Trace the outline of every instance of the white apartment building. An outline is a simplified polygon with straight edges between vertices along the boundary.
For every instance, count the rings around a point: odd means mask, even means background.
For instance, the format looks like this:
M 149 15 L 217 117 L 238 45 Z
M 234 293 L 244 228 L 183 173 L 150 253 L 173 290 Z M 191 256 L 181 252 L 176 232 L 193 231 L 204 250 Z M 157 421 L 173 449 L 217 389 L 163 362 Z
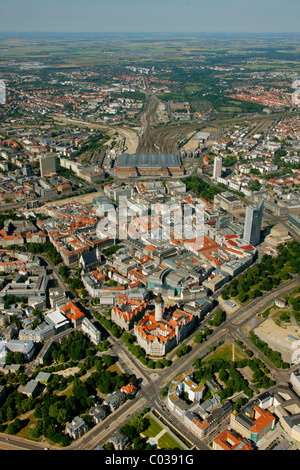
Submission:
M 214 179 L 218 177 L 221 177 L 222 167 L 222 157 L 215 157 L 214 159 L 213 176 Z

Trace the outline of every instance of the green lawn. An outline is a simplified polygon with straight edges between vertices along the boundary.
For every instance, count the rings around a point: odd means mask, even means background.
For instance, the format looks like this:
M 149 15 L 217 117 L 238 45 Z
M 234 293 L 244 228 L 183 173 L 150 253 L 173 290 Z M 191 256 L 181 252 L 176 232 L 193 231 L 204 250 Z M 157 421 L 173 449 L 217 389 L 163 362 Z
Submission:
M 227 343 L 229 344 L 224 344 L 218 348 L 215 352 L 208 356 L 208 360 L 216 359 L 221 358 L 225 360 L 225 361 L 229 360 L 229 361 L 233 360 L 233 358 L 232 351 L 233 353 L 232 343 Z M 239 348 L 235 345 L 234 351 L 235 359 L 236 360 L 244 359 L 246 356 L 241 352 Z
M 166 432 L 165 432 L 158 441 L 158 445 L 160 448 L 167 449 L 174 449 L 175 447 L 181 450 L 185 450 L 180 445 L 171 435 Z
M 155 420 L 149 415 L 148 415 L 145 417 L 149 420 L 150 424 L 146 431 L 143 432 L 143 435 L 145 435 L 145 437 L 151 438 L 156 436 L 158 434 L 163 430 L 163 427 Z

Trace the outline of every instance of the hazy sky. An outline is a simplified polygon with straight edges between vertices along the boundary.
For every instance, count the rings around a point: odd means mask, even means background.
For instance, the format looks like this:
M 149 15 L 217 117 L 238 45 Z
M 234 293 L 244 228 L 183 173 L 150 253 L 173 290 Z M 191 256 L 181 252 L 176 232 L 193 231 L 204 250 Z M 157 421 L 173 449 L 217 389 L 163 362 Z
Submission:
M 0 0 L 0 32 L 60 32 L 231 32 L 300 32 L 300 0 L 294 0 L 83 0 Z

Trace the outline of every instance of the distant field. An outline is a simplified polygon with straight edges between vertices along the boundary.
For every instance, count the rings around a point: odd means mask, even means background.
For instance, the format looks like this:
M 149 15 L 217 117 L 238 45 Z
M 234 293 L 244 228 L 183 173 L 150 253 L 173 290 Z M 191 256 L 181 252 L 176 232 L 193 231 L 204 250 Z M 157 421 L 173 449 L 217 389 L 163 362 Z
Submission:
M 0 43 L 1 61 L 10 60 L 34 60 L 41 59 L 49 65 L 57 67 L 66 66 L 94 65 L 130 62 L 136 60 L 149 62 L 158 61 L 192 59 L 199 60 L 209 58 L 230 62 L 239 58 L 259 58 L 259 62 L 247 64 L 247 68 L 258 69 L 268 67 L 273 68 L 277 61 L 281 60 L 281 66 L 288 70 L 290 69 L 299 70 L 300 36 L 269 37 L 265 35 L 260 37 L 251 36 L 242 38 L 238 36 L 224 37 L 220 35 L 208 37 L 199 35 L 138 35 L 132 36 L 123 34 L 117 35 L 52 35 L 39 37 L 39 34 L 17 38 L 7 35 L 0 35 Z

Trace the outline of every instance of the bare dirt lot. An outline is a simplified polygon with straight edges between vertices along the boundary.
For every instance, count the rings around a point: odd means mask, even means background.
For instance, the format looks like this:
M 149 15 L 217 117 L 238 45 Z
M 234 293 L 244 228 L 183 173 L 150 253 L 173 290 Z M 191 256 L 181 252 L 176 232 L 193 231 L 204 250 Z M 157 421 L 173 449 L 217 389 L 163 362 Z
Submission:
M 268 344 L 270 348 L 279 352 L 280 352 L 284 361 L 291 362 L 292 358 L 292 355 L 295 351 L 295 344 L 296 340 L 300 340 L 300 328 L 292 323 L 283 323 L 279 325 L 275 323 L 274 319 L 268 318 L 255 329 L 254 332 L 260 339 Z

